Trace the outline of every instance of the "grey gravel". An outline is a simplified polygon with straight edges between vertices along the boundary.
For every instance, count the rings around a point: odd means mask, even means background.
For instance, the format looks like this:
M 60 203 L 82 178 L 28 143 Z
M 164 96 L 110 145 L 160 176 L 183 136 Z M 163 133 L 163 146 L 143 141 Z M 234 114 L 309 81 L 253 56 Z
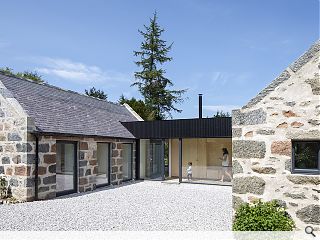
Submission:
M 0 205 L 0 212 L 0 230 L 117 230 L 129 230 L 127 231 L 151 230 L 231 230 L 232 210 L 232 190 L 230 186 L 222 186 L 191 184 L 168 184 L 159 182 L 146 181 L 129 184 L 126 184 L 120 187 L 106 188 L 84 194 L 76 194 L 52 200 L 24 203 L 12 205 Z

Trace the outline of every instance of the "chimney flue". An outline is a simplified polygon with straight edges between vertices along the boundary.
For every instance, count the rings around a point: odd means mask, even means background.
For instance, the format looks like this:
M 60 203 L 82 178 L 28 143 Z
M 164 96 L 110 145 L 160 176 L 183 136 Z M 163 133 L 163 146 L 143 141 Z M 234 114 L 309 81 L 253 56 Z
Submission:
M 202 94 L 199 94 L 199 118 L 202 119 Z

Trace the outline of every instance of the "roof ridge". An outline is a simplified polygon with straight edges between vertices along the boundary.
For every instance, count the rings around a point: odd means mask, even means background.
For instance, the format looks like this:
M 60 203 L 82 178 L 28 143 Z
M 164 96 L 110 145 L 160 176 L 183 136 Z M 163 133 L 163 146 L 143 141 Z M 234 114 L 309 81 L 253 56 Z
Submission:
M 46 82 L 37 82 L 26 78 L 22 78 L 17 76 L 13 74 L 10 74 L 2 70 L 0 70 L 0 75 L 3 75 L 7 77 L 12 77 L 17 79 L 26 81 L 31 83 L 40 85 L 49 87 L 66 92 L 71 93 L 82 96 L 90 98 L 96 100 L 104 102 L 118 106 L 123 107 L 123 105 L 118 103 L 113 102 L 106 100 L 101 99 L 91 96 L 74 91 L 73 90 L 65 89 L 62 88 L 54 85 L 52 85 Z

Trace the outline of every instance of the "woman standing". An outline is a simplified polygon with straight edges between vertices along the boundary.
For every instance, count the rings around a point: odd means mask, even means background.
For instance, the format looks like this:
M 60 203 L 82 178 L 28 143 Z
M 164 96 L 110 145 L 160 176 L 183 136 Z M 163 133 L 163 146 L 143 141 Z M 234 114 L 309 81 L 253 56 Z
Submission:
M 232 179 L 232 177 L 229 171 L 230 165 L 229 156 L 227 148 L 224 148 L 222 149 L 223 153 L 223 157 L 219 159 L 222 160 L 222 176 L 220 180 L 222 182 L 224 181 L 224 177 L 227 175 L 230 179 L 231 181 Z

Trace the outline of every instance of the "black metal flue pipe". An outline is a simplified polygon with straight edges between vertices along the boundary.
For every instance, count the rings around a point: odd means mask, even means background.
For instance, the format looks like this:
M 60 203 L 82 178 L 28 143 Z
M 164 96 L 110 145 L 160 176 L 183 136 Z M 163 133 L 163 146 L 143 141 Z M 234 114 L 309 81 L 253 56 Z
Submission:
M 199 118 L 202 119 L 202 94 L 199 94 Z

